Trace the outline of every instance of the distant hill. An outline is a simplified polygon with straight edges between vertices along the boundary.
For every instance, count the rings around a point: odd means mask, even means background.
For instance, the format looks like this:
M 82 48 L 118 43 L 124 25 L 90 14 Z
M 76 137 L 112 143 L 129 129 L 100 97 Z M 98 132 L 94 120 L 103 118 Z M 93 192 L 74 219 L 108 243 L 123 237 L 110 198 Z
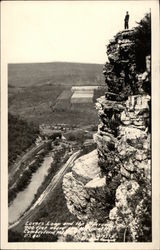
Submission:
M 55 85 L 59 84 L 66 85 L 95 85 L 100 84 L 103 80 L 102 70 L 103 66 L 102 64 L 93 64 L 79 63 L 57 62 L 51 63 L 35 63 L 13 64 L 8 64 L 8 82 L 9 86 L 21 87 L 34 86 L 46 84 L 51 84 Z

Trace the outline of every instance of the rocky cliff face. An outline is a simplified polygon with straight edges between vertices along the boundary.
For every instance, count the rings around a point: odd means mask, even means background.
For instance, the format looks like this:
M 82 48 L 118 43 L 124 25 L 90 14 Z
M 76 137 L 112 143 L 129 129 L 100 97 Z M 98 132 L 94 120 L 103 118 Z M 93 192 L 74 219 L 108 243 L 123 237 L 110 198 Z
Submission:
M 65 175 L 63 183 L 63 187 L 69 210 L 81 220 L 88 222 L 91 221 L 105 223 L 107 230 L 106 234 L 103 232 L 95 234 L 95 240 L 108 240 L 113 238 L 117 241 L 151 241 L 151 140 L 151 129 L 150 120 L 151 98 L 150 94 L 151 84 L 150 59 L 150 54 L 146 58 L 146 72 L 139 73 L 136 68 L 134 34 L 134 30 L 126 30 L 118 33 L 107 47 L 107 53 L 109 62 L 106 63 L 103 71 L 108 90 L 105 95 L 98 99 L 96 106 L 98 112 L 100 124 L 94 139 L 97 144 L 97 150 L 77 160 L 71 172 Z M 89 236 L 84 228 L 83 233 L 84 238 Z M 73 240 L 76 240 L 80 231 L 78 231 L 75 237 L 72 234 Z

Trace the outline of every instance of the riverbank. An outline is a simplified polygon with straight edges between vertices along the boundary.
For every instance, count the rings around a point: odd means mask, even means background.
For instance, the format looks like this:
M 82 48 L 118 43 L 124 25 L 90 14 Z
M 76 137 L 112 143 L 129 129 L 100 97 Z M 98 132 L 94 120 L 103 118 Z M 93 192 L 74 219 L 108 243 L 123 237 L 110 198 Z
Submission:
M 36 172 L 31 177 L 29 185 L 22 191 L 18 193 L 16 197 L 13 201 L 9 208 L 9 224 L 13 223 L 19 219 L 21 215 L 25 212 L 30 205 L 34 197 L 37 192 L 38 188 L 40 187 L 43 182 L 45 177 L 48 173 L 48 168 L 49 170 L 52 161 L 53 161 L 51 153 L 50 152 L 43 160 L 43 162 Z
M 33 174 L 38 170 L 42 163 L 46 154 L 48 153 L 50 148 L 49 147 L 47 148 L 47 147 L 42 149 L 40 153 L 36 152 L 39 154 L 32 156 L 30 156 L 30 159 L 29 159 L 23 163 L 21 163 L 21 169 L 17 171 L 13 177 L 12 182 L 14 181 L 14 183 L 9 187 L 8 194 L 8 201 L 9 207 L 14 200 L 19 192 L 21 192 L 30 184 L 31 180 Z M 43 146 L 45 145 L 47 144 L 43 144 Z M 34 150 L 35 152 L 35 149 Z M 27 157 L 28 159 L 28 156 Z

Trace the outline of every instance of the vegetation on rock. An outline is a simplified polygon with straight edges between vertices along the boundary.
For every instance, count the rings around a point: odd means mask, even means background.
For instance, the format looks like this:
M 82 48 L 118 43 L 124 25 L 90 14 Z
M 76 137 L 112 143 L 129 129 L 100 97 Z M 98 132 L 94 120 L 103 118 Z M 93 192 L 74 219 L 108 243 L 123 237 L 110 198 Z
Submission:
M 147 55 L 151 55 L 151 14 L 149 13 L 147 13 L 143 19 L 139 22 L 137 27 L 136 27 L 133 35 L 133 39 L 135 44 L 136 64 L 137 71 L 142 72 L 144 72 L 146 67 L 146 63 L 145 59 Z

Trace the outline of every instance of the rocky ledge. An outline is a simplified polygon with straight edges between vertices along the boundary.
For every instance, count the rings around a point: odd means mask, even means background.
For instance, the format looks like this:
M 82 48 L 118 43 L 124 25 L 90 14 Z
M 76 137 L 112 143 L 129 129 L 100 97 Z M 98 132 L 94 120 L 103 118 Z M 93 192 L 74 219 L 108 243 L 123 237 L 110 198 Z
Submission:
M 76 160 L 71 172 L 67 173 L 64 177 L 63 182 L 63 188 L 69 211 L 78 217 L 78 219 L 86 221 L 93 219 L 101 220 L 108 215 L 106 214 L 105 193 L 105 188 L 106 184 L 105 177 L 101 177 L 101 171 L 98 165 L 98 159 L 97 150 L 95 150 L 90 153 L 83 156 Z

